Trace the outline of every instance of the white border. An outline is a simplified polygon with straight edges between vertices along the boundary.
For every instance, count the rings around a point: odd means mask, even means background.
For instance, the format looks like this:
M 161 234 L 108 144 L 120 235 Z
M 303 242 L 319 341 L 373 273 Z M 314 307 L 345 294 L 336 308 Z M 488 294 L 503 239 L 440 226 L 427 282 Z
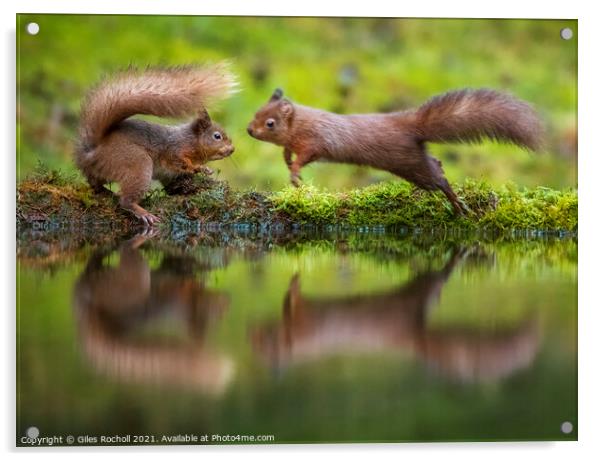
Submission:
M 300 2 L 224 0 L 216 2 L 176 0 L 106 0 L 95 2 L 23 0 L 16 4 L 2 2 L 3 45 L 1 49 L 3 66 L 2 85 L 4 106 L 0 111 L 0 132 L 7 150 L 1 155 L 4 193 L 0 204 L 1 208 L 4 261 L 0 278 L 6 301 L 3 306 L 5 335 L 2 363 L 5 374 L 1 384 L 4 414 L 1 420 L 2 448 L 12 456 L 15 452 L 14 372 L 15 234 L 14 224 L 15 118 L 14 33 L 16 12 L 128 14 L 165 14 L 329 16 L 471 17 L 579 18 L 579 186 L 580 204 L 579 223 L 579 443 L 559 443 L 348 445 L 318 445 L 227 447 L 155 447 L 136 450 L 149 458 L 163 458 L 168 451 L 175 451 L 184 456 L 221 458 L 225 455 L 238 455 L 253 459 L 263 459 L 274 456 L 301 459 L 318 455 L 364 458 L 367 454 L 393 458 L 418 456 L 422 459 L 504 460 L 515 457 L 545 456 L 546 460 L 560 459 L 566 461 L 568 457 L 588 458 L 600 453 L 600 395 L 602 391 L 600 376 L 600 345 L 601 305 L 596 288 L 601 258 L 599 238 L 601 234 L 599 190 L 602 152 L 600 134 L 600 116 L 602 112 L 600 59 L 602 22 L 596 10 L 596 2 L 579 0 L 535 2 L 517 1 L 491 2 L 462 0 L 442 1 L 397 2 L 378 0 L 367 2 L 332 4 L 315 0 L 304 0 Z M 62 459 L 66 455 L 81 456 L 84 450 L 87 456 L 125 456 L 134 450 L 121 448 L 65 450 L 60 448 L 42 451 L 18 450 L 23 454 Z
M 316 0 L 307 0 L 296 2 L 274 1 L 259 1 L 247 2 L 239 0 L 221 0 L 217 2 L 176 0 L 162 1 L 134 0 L 109 0 L 101 2 L 78 2 L 66 0 L 54 0 L 50 2 L 35 0 L 21 0 L 16 10 L 23 13 L 36 12 L 62 13 L 135 14 L 178 14 L 296 16 L 381 16 L 404 17 L 473 17 L 562 18 L 576 18 L 580 1 L 567 2 L 549 1 L 543 5 L 516 0 L 509 0 L 491 5 L 484 5 L 483 2 L 459 0 L 453 2 L 441 1 L 400 2 L 396 3 L 382 0 L 373 0 L 369 2 L 327 2 Z

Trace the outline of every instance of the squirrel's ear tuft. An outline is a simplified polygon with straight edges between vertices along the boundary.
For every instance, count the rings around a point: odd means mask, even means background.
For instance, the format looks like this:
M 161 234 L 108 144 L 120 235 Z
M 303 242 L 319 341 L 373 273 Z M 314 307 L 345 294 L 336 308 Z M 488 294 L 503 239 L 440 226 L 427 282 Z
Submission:
M 203 108 L 200 112 L 196 120 L 194 121 L 193 128 L 196 133 L 201 133 L 208 129 L 212 125 L 211 119 L 206 109 Z
M 270 99 L 270 101 L 275 101 L 280 100 L 283 96 L 283 90 L 280 88 L 276 88 L 273 93 Z

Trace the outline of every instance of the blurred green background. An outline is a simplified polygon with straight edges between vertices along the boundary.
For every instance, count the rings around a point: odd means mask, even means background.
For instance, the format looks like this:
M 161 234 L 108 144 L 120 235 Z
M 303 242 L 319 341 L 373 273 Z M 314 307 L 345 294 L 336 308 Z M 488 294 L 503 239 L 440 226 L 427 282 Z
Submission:
M 517 148 L 489 143 L 474 146 L 432 145 L 433 152 L 442 160 L 450 181 L 458 181 L 467 176 L 486 179 L 496 185 L 510 180 L 526 186 L 543 185 L 556 188 L 576 186 L 577 21 L 551 20 L 498 20 L 206 17 L 19 15 L 17 31 L 18 49 L 18 179 L 22 179 L 41 161 L 51 167 L 75 170 L 71 158 L 78 117 L 79 104 L 88 87 L 110 72 L 130 65 L 169 64 L 230 60 L 240 77 L 242 91 L 209 111 L 231 136 L 238 150 L 232 158 L 213 164 L 219 176 L 235 186 L 277 190 L 288 183 L 288 174 L 281 155 L 281 148 L 249 138 L 245 130 L 255 111 L 265 102 L 277 85 L 295 102 L 344 113 L 399 110 L 420 104 L 434 94 L 461 87 L 488 87 L 509 91 L 535 105 L 545 122 L 547 149 L 542 155 L 528 153 Z M 393 176 L 366 168 L 328 164 L 313 164 L 303 170 L 304 181 L 333 190 L 361 186 Z M 27 23 L 34 21 L 40 25 L 39 35 L 31 36 L 24 31 Z M 560 29 L 571 26 L 575 35 L 570 41 L 560 39 Z

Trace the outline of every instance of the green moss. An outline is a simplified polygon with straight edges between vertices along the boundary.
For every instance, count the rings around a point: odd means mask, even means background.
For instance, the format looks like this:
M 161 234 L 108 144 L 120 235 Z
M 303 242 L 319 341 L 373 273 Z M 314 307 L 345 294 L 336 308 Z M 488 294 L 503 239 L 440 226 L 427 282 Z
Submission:
M 341 209 L 345 203 L 345 197 L 341 194 L 335 194 L 327 192 L 321 192 L 313 186 L 308 186 L 304 185 L 298 188 L 290 186 L 278 192 L 272 194 L 269 198 L 274 210 L 289 216 L 295 221 L 303 223 L 308 223 L 323 224 L 336 223 Z
M 467 216 L 456 216 L 443 194 L 420 190 L 403 181 L 384 182 L 360 189 L 343 192 L 328 192 L 306 185 L 298 188 L 288 187 L 272 194 L 253 191 L 234 191 L 226 183 L 197 175 L 190 184 L 196 192 L 191 195 L 168 195 L 161 189 L 156 189 L 143 200 L 142 205 L 162 218 L 166 227 L 175 219 L 206 223 L 259 225 L 362 226 L 385 228 L 400 227 L 427 229 L 439 229 L 482 230 L 500 232 L 525 230 L 573 232 L 577 230 L 578 199 L 576 190 L 568 189 L 560 191 L 542 187 L 532 189 L 522 188 L 510 183 L 495 189 L 485 182 L 469 180 L 453 186 L 457 193 L 471 211 Z M 40 168 L 18 186 L 17 217 L 20 224 L 48 220 L 78 222 L 107 222 L 118 228 L 138 227 L 139 223 L 128 213 L 119 208 L 117 196 L 93 194 L 87 185 L 77 177 L 66 176 L 56 171 L 47 171 Z
M 345 193 L 333 193 L 322 191 L 310 186 L 304 186 L 298 189 L 290 187 L 273 194 L 270 198 L 274 205 L 274 209 L 286 213 L 292 220 L 304 223 L 335 224 L 344 223 L 357 226 L 375 225 L 429 228 L 480 228 L 504 231 L 520 229 L 554 230 L 575 231 L 577 227 L 577 192 L 572 189 L 558 191 L 542 187 L 534 189 L 519 188 L 512 183 L 495 190 L 485 182 L 468 180 L 462 184 L 454 186 L 457 193 L 471 211 L 468 216 L 456 216 L 443 194 L 424 191 L 400 181 L 383 183 Z
M 492 225 L 502 230 L 515 228 L 524 229 L 554 229 L 577 230 L 577 219 L 578 203 L 576 191 L 570 189 L 562 191 L 557 191 L 542 187 L 531 190 L 525 189 L 518 189 L 515 185 L 509 184 L 504 187 L 499 195 L 499 201 L 495 209 L 489 210 L 482 218 L 480 222 L 487 225 Z

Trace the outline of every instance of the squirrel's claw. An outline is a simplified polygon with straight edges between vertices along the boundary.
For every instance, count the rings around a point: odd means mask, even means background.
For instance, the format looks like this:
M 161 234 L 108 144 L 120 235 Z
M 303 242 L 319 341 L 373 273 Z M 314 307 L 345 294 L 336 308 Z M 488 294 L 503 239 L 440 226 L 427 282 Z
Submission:
M 124 200 L 122 196 L 122 206 L 130 211 L 139 219 L 143 222 L 145 226 L 152 226 L 155 222 L 160 222 L 159 218 L 146 210 L 142 207 L 136 203 L 131 203 L 127 198 Z
M 138 216 L 143 222 L 146 228 L 147 227 L 151 227 L 156 223 L 161 222 L 160 218 L 148 212 L 141 214 Z
M 291 179 L 291 184 L 296 187 L 300 187 L 301 185 L 301 180 L 300 176 L 296 175 L 291 175 L 290 181 Z
M 474 214 L 474 213 L 463 201 L 459 199 L 458 202 L 458 208 L 456 209 L 456 213 L 465 217 L 469 216 Z

